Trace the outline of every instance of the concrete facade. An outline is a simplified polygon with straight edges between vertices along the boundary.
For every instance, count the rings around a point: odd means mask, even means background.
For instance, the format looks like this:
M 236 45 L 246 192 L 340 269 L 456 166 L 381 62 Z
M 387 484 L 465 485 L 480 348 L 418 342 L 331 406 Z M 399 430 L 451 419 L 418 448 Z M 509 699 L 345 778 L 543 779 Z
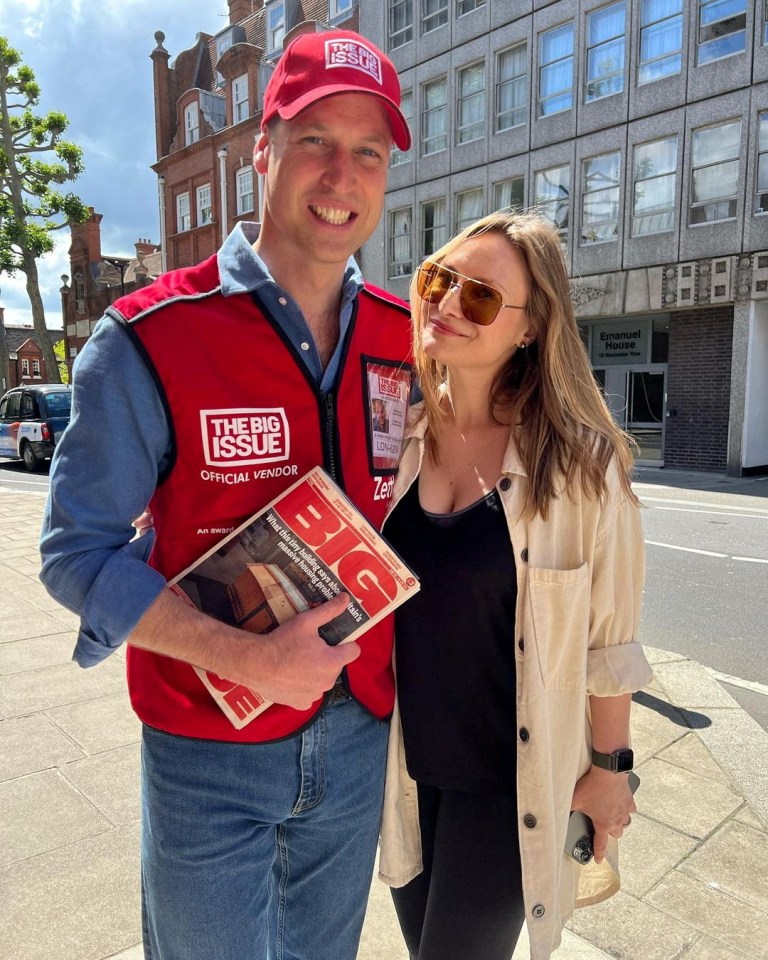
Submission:
M 417 2 L 359 0 L 360 31 L 388 51 L 399 70 L 404 91 L 411 97 L 416 147 L 392 166 L 385 216 L 363 254 L 365 274 L 372 281 L 406 297 L 409 274 L 434 243 L 457 230 L 461 193 L 481 191 L 484 213 L 497 208 L 498 184 L 516 179 L 516 203 L 533 208 L 548 198 L 538 187 L 544 174 L 569 177 L 559 205 L 541 208 L 559 214 L 576 310 L 595 370 L 616 415 L 639 438 L 642 463 L 742 473 L 768 469 L 768 210 L 761 211 L 760 190 L 768 185 L 768 135 L 768 65 L 765 5 L 745 1 L 722 22 L 709 0 L 681 0 L 678 6 L 597 0 L 439 1 L 425 7 Z M 474 140 L 462 143 L 462 70 L 482 62 L 485 84 L 474 105 L 483 122 Z M 514 47 L 525 65 L 516 82 L 516 124 L 500 130 L 501 56 Z M 601 366 L 596 341 L 613 322 L 617 331 L 642 332 L 635 349 Z M 434 135 L 436 122 L 425 97 L 444 78 L 445 94 L 440 126 L 446 148 L 425 154 L 425 141 Z M 549 111 L 548 69 L 570 77 L 560 109 Z M 656 219 L 644 214 L 643 197 L 665 195 Z M 667 142 L 668 167 L 646 158 L 660 140 Z M 660 19 L 668 42 L 653 55 L 653 30 Z M 610 209 L 609 221 L 593 229 L 594 211 Z M 433 229 L 436 201 L 445 224 Z M 609 176 L 613 190 L 593 193 Z

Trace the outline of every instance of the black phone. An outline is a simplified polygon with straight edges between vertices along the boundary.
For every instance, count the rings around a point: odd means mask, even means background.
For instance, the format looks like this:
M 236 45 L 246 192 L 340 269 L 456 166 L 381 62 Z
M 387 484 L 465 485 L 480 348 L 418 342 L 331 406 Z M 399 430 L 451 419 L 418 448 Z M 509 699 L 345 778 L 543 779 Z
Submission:
M 580 811 L 571 811 L 565 843 L 565 853 L 580 864 L 587 864 L 593 859 L 593 848 L 594 829 L 591 819 L 584 813 Z M 628 774 L 628 782 L 633 795 L 636 791 L 640 782 L 639 777 L 631 770 Z

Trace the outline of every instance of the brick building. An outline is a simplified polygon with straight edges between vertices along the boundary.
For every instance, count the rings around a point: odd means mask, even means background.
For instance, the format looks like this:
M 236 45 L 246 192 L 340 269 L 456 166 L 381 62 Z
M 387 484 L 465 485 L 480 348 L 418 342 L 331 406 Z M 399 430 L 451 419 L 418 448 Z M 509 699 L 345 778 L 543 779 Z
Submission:
M 214 36 L 200 32 L 193 47 L 177 55 L 171 66 L 169 53 L 163 46 L 164 34 L 156 32 L 157 45 L 152 53 L 154 84 L 157 160 L 153 167 L 158 176 L 161 218 L 161 241 L 168 269 L 194 264 L 213 254 L 238 220 L 257 220 L 262 189 L 252 165 L 254 143 L 259 131 L 264 88 L 281 53 L 285 37 L 299 31 L 326 29 L 330 27 L 358 30 L 358 4 L 348 0 L 229 0 L 229 24 Z
M 100 226 L 103 217 L 91 208 L 89 220 L 71 227 L 70 262 L 70 276 L 62 275 L 63 284 L 60 289 L 65 339 L 65 355 L 69 369 L 107 307 L 118 297 L 148 284 L 162 272 L 162 257 L 159 246 L 147 240 L 136 241 L 134 257 L 117 257 L 102 254 Z
M 41 383 L 50 382 L 42 352 L 37 340 L 34 328 L 30 325 L 10 326 L 3 323 L 4 308 L 0 306 L 0 323 L 4 328 L 6 345 L 9 357 L 9 383 L 0 383 L 0 393 L 24 383 Z M 53 345 L 61 341 L 56 331 L 50 331 Z

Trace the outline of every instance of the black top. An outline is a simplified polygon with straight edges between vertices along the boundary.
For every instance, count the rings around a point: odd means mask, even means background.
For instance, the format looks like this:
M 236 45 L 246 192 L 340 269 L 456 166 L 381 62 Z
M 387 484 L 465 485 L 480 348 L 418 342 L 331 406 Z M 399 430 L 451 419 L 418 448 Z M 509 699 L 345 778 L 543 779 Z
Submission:
M 461 511 L 446 515 L 429 514 L 420 507 L 416 480 L 387 520 L 385 536 L 420 578 L 420 591 L 395 612 L 397 682 L 408 773 L 418 782 L 442 788 L 469 791 L 514 792 L 516 767 L 514 626 L 517 592 L 515 562 L 502 504 L 495 491 Z

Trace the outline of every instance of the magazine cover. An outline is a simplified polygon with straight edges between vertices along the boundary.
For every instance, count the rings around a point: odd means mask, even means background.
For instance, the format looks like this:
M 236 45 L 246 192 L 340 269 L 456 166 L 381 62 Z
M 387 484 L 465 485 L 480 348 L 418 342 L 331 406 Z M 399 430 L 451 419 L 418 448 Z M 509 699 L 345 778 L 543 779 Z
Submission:
M 355 639 L 420 589 L 417 578 L 381 537 L 322 468 L 317 466 L 170 582 L 173 591 L 207 615 L 253 633 L 268 633 L 300 612 L 323 603 L 345 590 L 352 598 L 344 613 L 325 624 L 319 631 L 326 643 L 335 644 Z M 233 725 L 239 730 L 271 705 L 255 691 L 196 667 L 196 672 Z

